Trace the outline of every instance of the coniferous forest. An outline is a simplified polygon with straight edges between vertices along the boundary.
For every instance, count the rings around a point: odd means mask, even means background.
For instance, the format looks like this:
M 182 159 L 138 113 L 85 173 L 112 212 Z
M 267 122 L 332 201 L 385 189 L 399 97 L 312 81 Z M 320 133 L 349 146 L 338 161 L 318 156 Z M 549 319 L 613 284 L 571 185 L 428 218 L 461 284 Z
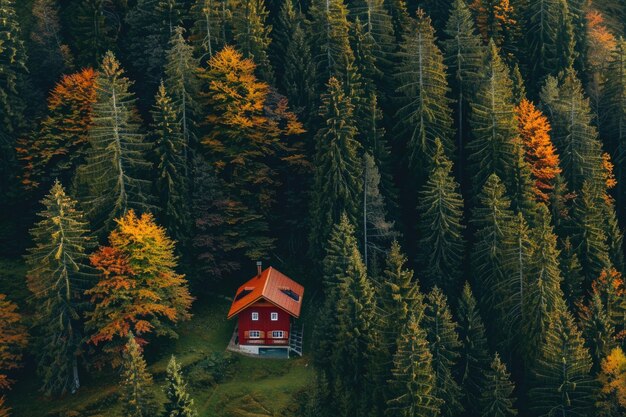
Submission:
M 623 230 L 626 225 L 626 3 L 622 0 L 0 0 L 0 417 L 124 416 L 129 417 L 279 416 L 290 417 L 622 417 L 626 415 L 626 271 Z M 306 287 L 304 357 L 285 361 L 243 358 L 223 353 L 233 328 L 222 300 L 253 275 L 257 260 L 281 269 Z M 189 328 L 208 333 L 230 325 L 207 357 L 202 338 L 190 345 Z M 291 375 L 287 391 L 262 396 L 281 375 Z M 210 401 L 221 388 L 241 409 Z

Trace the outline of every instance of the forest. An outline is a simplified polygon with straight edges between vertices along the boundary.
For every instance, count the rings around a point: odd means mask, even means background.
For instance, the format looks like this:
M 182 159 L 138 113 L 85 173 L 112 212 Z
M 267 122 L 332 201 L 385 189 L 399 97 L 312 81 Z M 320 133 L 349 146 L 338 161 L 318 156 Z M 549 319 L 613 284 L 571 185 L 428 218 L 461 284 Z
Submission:
M 623 230 L 626 223 L 626 1 L 615 0 L 0 0 L 0 417 L 220 417 L 280 416 L 285 417 L 626 417 L 626 271 Z M 278 267 L 305 286 L 305 357 L 281 361 L 223 356 L 232 329 L 220 296 L 228 296 L 253 274 L 256 260 Z M 232 411 L 224 402 L 207 409 L 213 394 L 230 387 L 226 397 L 261 402 L 252 384 L 267 393 L 260 411 Z M 213 355 L 192 363 L 205 337 L 217 346 Z M 77 404 L 98 391 L 103 397 L 82 408 Z

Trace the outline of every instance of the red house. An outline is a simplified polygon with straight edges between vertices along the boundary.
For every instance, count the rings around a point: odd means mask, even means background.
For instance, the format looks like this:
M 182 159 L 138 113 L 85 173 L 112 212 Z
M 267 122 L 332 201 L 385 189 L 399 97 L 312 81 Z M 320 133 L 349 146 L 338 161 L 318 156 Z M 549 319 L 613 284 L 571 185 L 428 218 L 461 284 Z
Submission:
M 260 263 L 257 263 L 258 271 L 257 275 L 239 287 L 234 298 L 228 314 L 228 320 L 237 315 L 238 324 L 228 349 L 254 355 L 281 357 L 289 357 L 289 352 L 294 352 L 298 355 L 302 355 L 302 330 L 297 328 L 294 322 L 300 315 L 304 290 L 302 286 L 272 267 L 262 270 Z

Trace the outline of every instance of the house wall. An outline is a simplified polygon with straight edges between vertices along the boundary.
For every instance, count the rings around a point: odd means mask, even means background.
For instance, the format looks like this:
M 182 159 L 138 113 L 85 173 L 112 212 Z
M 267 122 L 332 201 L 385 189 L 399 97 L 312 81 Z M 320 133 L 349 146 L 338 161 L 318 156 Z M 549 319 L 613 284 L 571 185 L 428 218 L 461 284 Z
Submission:
M 256 303 L 240 312 L 238 316 L 238 329 L 239 345 L 246 345 L 283 346 L 287 346 L 289 341 L 289 335 L 291 316 L 283 310 L 265 301 L 260 301 Z M 276 339 L 272 338 L 272 331 L 282 331 L 284 332 L 284 339 Z M 256 330 L 261 332 L 261 337 L 257 339 L 250 338 L 248 333 L 252 330 Z M 253 312 L 259 313 L 259 320 L 253 322 L 252 317 Z M 278 321 L 271 321 L 271 313 L 278 313 Z

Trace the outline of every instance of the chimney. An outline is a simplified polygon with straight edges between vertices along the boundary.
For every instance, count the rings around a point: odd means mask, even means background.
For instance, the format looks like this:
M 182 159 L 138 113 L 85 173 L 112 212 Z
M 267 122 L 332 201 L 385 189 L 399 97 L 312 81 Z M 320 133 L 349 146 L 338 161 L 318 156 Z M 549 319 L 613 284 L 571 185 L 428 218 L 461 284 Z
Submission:
M 262 272 L 262 263 L 261 261 L 257 261 L 256 263 L 257 269 L 257 275 L 260 276 Z

